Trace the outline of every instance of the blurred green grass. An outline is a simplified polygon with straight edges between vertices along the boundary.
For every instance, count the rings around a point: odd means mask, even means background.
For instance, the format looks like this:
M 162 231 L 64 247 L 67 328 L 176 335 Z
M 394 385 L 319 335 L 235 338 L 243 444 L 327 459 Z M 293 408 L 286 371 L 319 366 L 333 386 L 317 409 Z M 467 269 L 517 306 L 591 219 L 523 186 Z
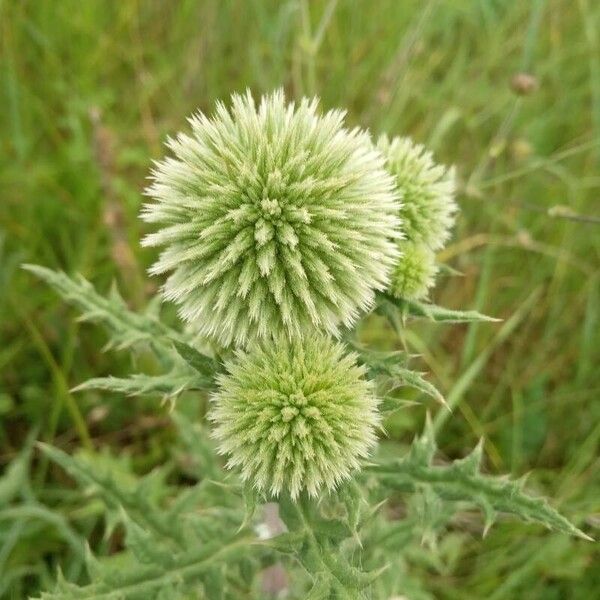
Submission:
M 368 127 L 375 133 L 408 134 L 433 148 L 440 160 L 458 165 L 462 213 L 454 240 L 440 257 L 465 275 L 443 280 L 434 294 L 438 304 L 475 309 L 506 319 L 500 324 L 440 328 L 421 325 L 406 333 L 404 342 L 421 354 L 435 381 L 456 405 L 453 417 L 439 423 L 439 444 L 449 456 L 460 456 L 484 434 L 488 470 L 519 475 L 533 469 L 530 487 L 553 498 L 554 504 L 597 536 L 600 490 L 598 451 L 600 439 L 600 225 L 592 222 L 600 217 L 600 5 L 592 0 L 336 1 L 94 1 L 4 1 L 0 3 L 0 189 L 0 466 L 9 464 L 32 427 L 38 427 L 40 438 L 71 449 L 80 444 L 111 445 L 131 454 L 139 470 L 156 463 L 165 452 L 162 412 L 153 402 L 70 395 L 69 388 L 93 375 L 128 372 L 127 361 L 100 353 L 104 338 L 91 328 L 77 324 L 62 302 L 18 267 L 28 261 L 83 274 L 105 291 L 115 277 L 131 305 L 143 306 L 156 286 L 143 275 L 153 253 L 138 246 L 143 227 L 136 217 L 152 158 L 162 157 L 164 138 L 185 126 L 185 116 L 247 87 L 257 94 L 283 85 L 290 97 L 319 93 L 324 107 L 345 106 L 349 123 Z M 423 561 L 422 570 L 436 598 L 593 598 L 600 588 L 597 547 L 512 523 L 500 523 L 481 541 L 477 522 L 466 522 L 464 531 L 441 543 L 436 561 Z M 39 525 L 20 538 L 16 529 L 0 529 L 0 579 L 24 572 L 3 590 L 15 599 L 52 577 L 53 555 L 63 550 L 50 525 Z M 391 437 L 407 441 L 422 424 L 423 409 L 404 411 L 389 426 Z M 511 87 L 512 77 L 519 72 L 533 73 L 539 85 L 530 95 L 518 96 Z M 42 494 L 56 483 L 43 461 L 36 461 L 32 481 Z M 397 343 L 375 318 L 365 335 L 386 345 Z M 83 431 L 76 425 L 80 413 L 86 419 Z M 71 517 L 65 500 L 64 517 Z

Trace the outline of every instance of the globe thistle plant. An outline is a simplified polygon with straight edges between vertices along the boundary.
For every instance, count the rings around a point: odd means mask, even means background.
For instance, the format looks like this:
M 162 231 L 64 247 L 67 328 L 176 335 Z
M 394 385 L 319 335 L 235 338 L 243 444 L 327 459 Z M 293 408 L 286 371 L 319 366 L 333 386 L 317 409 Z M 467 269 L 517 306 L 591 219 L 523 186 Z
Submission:
M 160 228 L 146 238 L 146 244 L 164 247 L 152 273 L 169 273 L 164 290 L 188 323 L 181 331 L 162 321 L 156 310 L 132 312 L 116 290 L 104 299 L 87 280 L 33 265 L 27 266 L 83 312 L 83 317 L 103 324 L 109 335 L 109 346 L 150 353 L 163 372 L 135 373 L 128 377 L 96 377 L 78 386 L 77 390 L 105 390 L 137 397 L 155 393 L 174 402 L 180 394 L 199 394 L 197 408 L 209 397 L 207 416 L 218 453 L 213 451 L 193 410 L 174 411 L 175 441 L 187 458 L 180 491 L 153 474 L 141 478 L 134 491 L 113 476 L 114 460 L 84 460 L 43 444 L 42 452 L 85 486 L 92 480 L 105 504 L 109 524 L 122 523 L 127 551 L 118 557 L 122 570 L 86 555 L 90 583 L 82 586 L 59 579 L 55 592 L 41 595 L 45 599 L 195 597 L 201 589 L 207 597 L 264 598 L 269 569 L 282 569 L 287 591 L 296 598 L 405 598 L 415 586 L 401 576 L 413 540 L 436 540 L 463 507 L 483 509 L 486 532 L 500 510 L 590 540 L 544 500 L 527 496 L 521 482 L 485 475 L 481 470 L 483 444 L 450 465 L 436 462 L 435 429 L 452 413 L 442 408 L 407 452 L 392 440 L 372 456 L 382 418 L 407 405 L 398 389 L 408 387 L 444 403 L 443 394 L 410 365 L 411 351 L 370 349 L 356 336 L 343 336 L 356 354 L 331 337 L 371 305 L 376 289 L 388 291 L 378 297 L 378 310 L 397 331 L 414 317 L 443 322 L 489 321 L 487 316 L 418 301 L 426 297 L 437 272 L 434 252 L 446 242 L 455 214 L 453 172 L 434 164 L 430 153 L 407 139 L 379 140 L 379 151 L 362 130 L 345 130 L 341 111 L 318 115 L 315 99 L 288 105 L 279 91 L 255 104 L 250 95 L 234 96 L 230 110 L 220 103 L 212 119 L 201 114 L 191 119 L 192 133 L 168 142 L 174 155 L 157 164 L 143 217 Z M 256 509 L 263 496 L 278 496 L 280 524 Z M 226 467 L 239 471 L 246 487 L 226 485 L 219 453 L 227 457 Z M 377 509 L 388 500 L 403 507 L 404 516 Z M 26 466 L 35 436 L 30 436 L 18 458 Z M 363 465 L 366 473 L 341 487 Z M 228 347 L 216 349 L 203 335 Z M 381 407 L 375 387 L 386 393 Z
M 409 138 L 394 137 L 391 141 L 384 135 L 378 140 L 378 147 L 385 157 L 387 167 L 394 178 L 403 203 L 400 211 L 403 231 L 407 239 L 416 244 L 423 244 L 435 251 L 442 248 L 450 236 L 451 230 L 454 224 L 457 207 L 454 199 L 455 189 L 455 174 L 453 169 L 435 163 L 431 152 L 421 145 L 415 143 Z
M 190 119 L 191 135 L 181 134 L 167 143 L 174 156 L 157 163 L 148 194 L 153 200 L 144 206 L 143 219 L 162 227 L 145 238 L 145 245 L 165 247 L 151 273 L 170 273 L 164 287 L 164 296 L 179 306 L 181 318 L 196 325 L 200 333 L 225 345 L 246 345 L 250 340 L 285 333 L 289 339 L 316 328 L 335 336 L 340 325 L 350 326 L 361 312 L 372 305 L 375 290 L 385 289 L 398 252 L 394 240 L 398 235 L 400 206 L 391 176 L 385 171 L 383 158 L 373 147 L 368 134 L 358 129 L 343 128 L 344 113 L 337 110 L 318 115 L 316 98 L 287 105 L 281 90 L 262 98 L 257 107 L 250 94 L 232 96 L 231 109 L 219 103 L 213 118 L 198 114 Z
M 295 340 L 289 343 L 283 339 L 275 343 L 253 348 L 251 352 L 238 351 L 236 359 L 227 365 L 227 373 L 219 377 L 219 390 L 213 397 L 209 418 L 214 424 L 214 437 L 219 441 L 219 452 L 229 455 L 228 468 L 240 467 L 243 480 L 251 482 L 258 490 L 276 495 L 286 490 L 294 499 L 304 490 L 314 497 L 321 488 L 332 489 L 359 467 L 360 460 L 368 455 L 376 440 L 376 430 L 380 420 L 372 383 L 365 379 L 365 368 L 356 364 L 355 354 L 346 354 L 342 344 L 321 336 L 310 336 L 303 341 Z
M 406 241 L 399 243 L 402 254 L 392 274 L 390 290 L 395 297 L 413 300 L 420 300 L 426 297 L 430 288 L 434 285 L 436 275 L 438 270 L 433 251 L 427 246 Z

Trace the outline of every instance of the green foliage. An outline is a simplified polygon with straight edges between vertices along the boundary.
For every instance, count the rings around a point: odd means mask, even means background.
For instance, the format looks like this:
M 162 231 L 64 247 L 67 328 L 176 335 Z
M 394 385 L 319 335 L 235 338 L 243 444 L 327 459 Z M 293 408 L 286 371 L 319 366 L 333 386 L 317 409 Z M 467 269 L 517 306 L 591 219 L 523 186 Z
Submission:
M 500 320 L 482 314 L 474 310 L 464 311 L 444 308 L 436 305 L 403 298 L 397 298 L 388 294 L 379 294 L 378 300 L 377 310 L 388 318 L 393 327 L 398 330 L 402 328 L 404 322 L 410 318 L 420 318 L 436 322 L 455 323 L 461 323 L 492 322 Z
M 217 438 L 228 443 L 226 451 L 245 455 L 265 477 L 264 465 L 290 480 L 275 490 L 279 495 L 279 515 L 287 531 L 265 538 L 255 526 L 261 522 L 258 508 L 267 498 L 250 486 L 225 477 L 205 432 L 178 411 L 173 416 L 184 450 L 192 455 L 195 485 L 177 492 L 166 485 L 166 471 L 158 469 L 142 478 L 124 476 L 114 463 L 93 455 L 70 456 L 57 448 L 41 444 L 44 454 L 73 477 L 90 497 L 103 501 L 107 538 L 123 530 L 125 549 L 115 557 L 97 558 L 87 549 L 84 559 L 90 582 L 81 586 L 59 577 L 55 590 L 41 595 L 46 600 L 99 599 L 185 598 L 202 592 L 208 598 L 239 598 L 241 594 L 257 594 L 261 569 L 283 559 L 293 580 L 293 597 L 358 600 L 411 590 L 420 597 L 409 577 L 399 579 L 388 574 L 404 570 L 411 557 L 407 549 L 418 536 L 434 542 L 456 512 L 473 503 L 484 511 L 486 532 L 500 511 L 575 536 L 590 539 L 541 499 L 532 498 L 523 491 L 523 483 L 484 475 L 480 471 L 483 447 L 480 443 L 469 456 L 445 466 L 432 464 L 436 448 L 431 421 L 404 458 L 376 457 L 360 477 L 316 498 L 317 487 L 299 483 L 305 473 L 284 460 L 286 449 L 281 445 L 267 461 L 261 458 L 262 448 L 247 444 L 257 436 L 256 425 L 272 423 L 277 398 L 295 397 L 301 384 L 310 408 L 318 397 L 319 412 L 344 399 L 345 420 L 349 419 L 348 402 L 358 393 L 370 395 L 363 375 L 390 381 L 395 385 L 408 385 L 441 401 L 440 393 L 420 375 L 406 367 L 406 354 L 377 352 L 350 343 L 358 355 L 344 356 L 342 345 L 314 336 L 297 347 L 281 340 L 277 347 L 265 346 L 240 353 L 217 378 L 219 387 L 211 419 L 217 423 Z M 176 341 L 181 383 L 177 391 L 195 388 L 197 379 L 210 380 L 210 368 L 219 370 L 218 363 L 181 341 Z M 79 387 L 135 393 L 159 392 L 167 395 L 177 379 L 169 372 L 162 387 L 152 387 L 144 378 L 93 380 Z M 78 304 L 86 308 L 93 302 L 104 307 L 102 315 L 115 314 L 114 301 L 102 304 L 89 284 L 77 287 L 60 274 L 61 290 L 72 299 L 76 288 Z M 0 484 L 9 500 L 19 484 L 31 449 L 31 443 Z M 400 492 L 406 499 L 407 515 L 397 522 L 383 515 L 381 502 Z M 230 404 L 268 408 L 267 419 L 260 409 L 248 422 L 232 413 Z M 231 446 L 233 438 L 223 435 L 223 411 L 227 405 L 229 426 L 236 435 L 249 433 L 245 445 Z M 350 421 L 337 433 L 335 419 L 327 425 L 336 441 L 352 435 L 358 424 Z M 288 455 L 296 458 L 295 441 L 291 440 Z M 326 461 L 313 452 L 317 464 L 326 465 Z M 299 439 L 307 449 L 304 433 Z M 327 459 L 340 455 L 339 449 Z M 365 366 L 356 367 L 356 358 Z M 56 280 L 44 271 L 46 279 Z
M 445 400 L 441 392 L 430 382 L 425 379 L 422 374 L 407 367 L 410 357 L 404 352 L 396 351 L 392 352 L 374 351 L 356 344 L 349 340 L 348 344 L 357 352 L 360 362 L 366 366 L 370 376 L 386 383 L 392 390 L 398 387 L 411 387 L 445 405 Z M 386 399 L 380 408 L 384 413 L 392 409 L 397 403 L 397 399 Z
M 178 366 L 166 374 L 154 376 L 143 374 L 132 375 L 128 378 L 105 377 L 92 379 L 76 387 L 73 391 L 81 391 L 93 389 L 110 391 L 131 396 L 136 396 L 148 394 L 159 394 L 166 398 L 175 397 L 187 390 L 194 390 L 211 389 L 212 381 L 198 375 L 190 369 Z
M 142 316 L 128 309 L 115 285 L 107 299 L 98 294 L 90 283 L 82 277 L 70 278 L 65 274 L 34 265 L 24 267 L 53 287 L 64 299 L 78 308 L 82 313 L 80 319 L 101 324 L 109 333 L 109 341 L 105 349 L 128 349 L 142 344 L 151 348 L 164 365 L 170 365 L 170 369 L 165 373 L 157 375 L 136 374 L 127 378 L 105 377 L 91 379 L 77 386 L 73 391 L 83 391 L 93 389 L 110 391 L 131 396 L 158 394 L 165 398 L 174 398 L 187 390 L 211 390 L 214 386 L 214 377 L 219 364 L 189 344 L 186 336 L 168 327 L 161 322 L 153 304 Z
M 206 477 L 174 498 L 170 496 L 161 471 L 155 471 L 143 478 L 121 477 L 110 461 L 105 464 L 96 456 L 70 456 L 50 446 L 42 446 L 44 453 L 67 472 L 91 495 L 99 497 L 105 506 L 107 523 L 106 536 L 111 536 L 119 526 L 124 530 L 126 550 L 120 559 L 98 559 L 87 551 L 86 564 L 91 583 L 83 586 L 74 585 L 60 579 L 54 592 L 42 594 L 41 598 L 113 598 L 138 599 L 151 597 L 183 598 L 203 590 L 209 598 L 215 596 L 215 584 L 220 582 L 222 588 L 229 590 L 224 597 L 235 598 L 235 586 L 239 585 L 239 568 L 244 561 L 256 560 L 260 553 L 259 541 L 245 525 L 240 528 L 244 515 L 236 486 L 220 486 Z M 175 419 L 188 442 L 191 425 L 181 414 Z M 209 460 L 214 470 L 216 464 L 215 455 L 205 453 L 199 456 Z M 204 475 L 211 473 L 205 462 Z M 217 573 L 223 569 L 222 578 Z
M 585 539 L 592 539 L 575 527 L 548 504 L 545 499 L 530 497 L 524 490 L 524 480 L 510 481 L 503 477 L 493 477 L 482 474 L 480 470 L 483 451 L 483 439 L 468 456 L 447 466 L 432 465 L 436 447 L 431 423 L 428 419 L 425 433 L 415 441 L 407 457 L 372 466 L 368 470 L 376 474 L 381 485 L 391 490 L 412 491 L 424 488 L 445 501 L 475 503 L 484 511 L 486 532 L 496 519 L 496 512 L 509 513 L 524 520 L 539 523 L 549 528 Z
M 407 330 L 397 309 L 398 338 L 384 319 L 372 318 L 360 327 L 360 341 L 384 350 L 404 348 L 412 364 L 443 390 L 453 408 L 453 419 L 436 420 L 438 442 L 446 456 L 462 456 L 484 434 L 487 472 L 519 475 L 531 469 L 530 488 L 549 497 L 595 538 L 599 493 L 595 465 L 599 435 L 597 402 L 600 350 L 597 212 L 598 115 L 598 31 L 600 4 L 590 1 L 437 3 L 408 1 L 400 12 L 396 0 L 362 2 L 253 0 L 241 2 L 103 3 L 43 0 L 0 4 L 1 143 L 6 159 L 1 165 L 0 240 L 0 480 L 20 455 L 27 431 L 75 456 L 81 455 L 66 394 L 70 387 L 98 374 L 167 373 L 173 359 L 165 351 L 165 366 L 147 363 L 146 342 L 136 343 L 133 368 L 127 353 L 98 354 L 106 334 L 73 322 L 51 291 L 18 269 L 25 260 L 84 275 L 102 291 L 115 278 L 126 302 L 138 315 L 153 291 L 142 273 L 152 257 L 137 242 L 146 231 L 137 221 L 148 156 L 160 156 L 164 136 L 186 127 L 181 117 L 249 86 L 257 95 L 283 85 L 289 97 L 319 94 L 323 107 L 348 106 L 347 123 L 410 136 L 431 148 L 441 163 L 458 165 L 457 190 L 461 213 L 454 241 L 437 256 L 443 265 L 432 302 L 453 307 L 467 306 L 504 319 L 520 314 L 509 329 L 472 322 L 441 328 L 422 316 Z M 481 540 L 478 515 L 460 509 L 432 543 L 433 516 L 455 506 L 430 494 L 395 492 L 362 533 L 362 568 L 372 570 L 395 559 L 369 590 L 371 598 L 445 599 L 592 598 L 599 586 L 597 545 L 504 518 Z M 107 541 L 101 534 L 101 501 L 69 486 L 63 472 L 34 451 L 33 460 L 20 474 L 0 523 L 0 597 L 21 599 L 51 588 L 59 567 L 68 581 L 86 583 L 83 544 L 86 539 L 101 563 L 122 557 L 121 528 Z M 190 416 L 188 444 L 179 428 L 175 437 L 159 403 L 135 397 L 119 403 L 88 390 L 73 396 L 94 445 L 104 450 L 91 456 L 104 465 L 109 446 L 113 472 L 146 473 L 169 456 L 167 497 L 175 498 L 212 464 L 211 481 L 225 476 L 219 464 L 205 461 L 212 447 L 202 420 L 206 392 L 185 392 L 177 407 Z M 390 438 L 382 446 L 382 458 L 398 457 L 423 419 L 425 408 L 408 389 L 389 396 L 394 413 L 384 423 Z M 292 597 L 306 598 L 310 584 L 283 556 Z M 528 95 L 516 95 L 511 79 L 517 72 L 531 72 Z M 381 496 L 363 502 L 362 518 Z M 194 340 L 191 346 L 210 356 L 218 356 Z M 219 568 L 204 578 L 219 586 Z M 523 302 L 530 288 L 537 291 L 535 303 Z M 251 595 L 267 599 L 271 595 L 258 586 Z M 172 327 L 170 309 L 162 317 Z
M 166 353 L 169 342 L 185 340 L 181 334 L 163 324 L 157 317 L 155 304 L 150 304 L 145 314 L 139 314 L 129 309 L 114 285 L 107 299 L 98 294 L 87 280 L 81 276 L 70 278 L 66 274 L 35 265 L 27 265 L 23 267 L 47 283 L 69 303 L 81 310 L 80 321 L 90 321 L 101 324 L 110 335 L 110 341 L 107 348 L 126 349 L 141 343 L 147 344 L 160 354 Z

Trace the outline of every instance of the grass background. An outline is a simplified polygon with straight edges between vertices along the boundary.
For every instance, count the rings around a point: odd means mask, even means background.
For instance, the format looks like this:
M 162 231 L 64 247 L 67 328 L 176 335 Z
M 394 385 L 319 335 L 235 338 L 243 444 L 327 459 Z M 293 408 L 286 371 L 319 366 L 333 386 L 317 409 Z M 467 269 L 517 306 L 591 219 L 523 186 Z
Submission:
M 93 375 L 128 373 L 130 365 L 123 355 L 102 353 L 103 335 L 74 321 L 73 312 L 18 266 L 28 261 L 83 274 L 105 291 L 115 278 L 132 306 L 143 306 L 156 287 L 143 273 L 154 253 L 138 247 L 143 228 L 137 216 L 151 159 L 162 157 L 164 137 L 185 127 L 185 117 L 197 109 L 210 110 L 215 100 L 249 87 L 257 94 L 283 85 L 290 97 L 319 93 L 324 107 L 347 107 L 349 124 L 367 126 L 375 133 L 408 134 L 431 147 L 441 161 L 458 165 L 461 213 L 454 240 L 440 257 L 465 275 L 441 280 L 433 299 L 449 307 L 474 308 L 504 319 L 501 324 L 412 328 L 405 336 L 456 410 L 450 419 L 438 415 L 439 444 L 448 457 L 460 457 L 484 435 L 487 471 L 519 475 L 531 471 L 529 488 L 543 494 L 591 535 L 598 537 L 600 486 L 598 451 L 600 439 L 600 217 L 600 4 L 593 0 L 331 1 L 124 0 L 117 2 L 67 0 L 3 1 L 0 9 L 0 469 L 8 468 L 31 429 L 41 439 L 72 451 L 80 445 L 114 449 L 142 473 L 162 460 L 170 437 L 164 410 L 155 402 L 68 393 L 71 387 Z M 600 595 L 600 573 L 597 546 L 508 521 L 497 524 L 482 541 L 480 520 L 473 517 L 416 566 L 435 598 L 592 598 Z M 0 502 L 0 597 L 22 598 L 49 584 L 59 563 L 69 572 L 68 551 L 59 527 L 80 530 L 81 500 L 43 460 L 36 458 L 23 498 L 50 505 L 61 522 Z M 424 409 L 404 410 L 389 426 L 391 437 L 406 443 L 422 425 Z M 520 71 L 533 74 L 538 88 L 524 97 L 511 90 L 511 78 Z M 391 346 L 391 334 L 375 320 L 364 334 Z

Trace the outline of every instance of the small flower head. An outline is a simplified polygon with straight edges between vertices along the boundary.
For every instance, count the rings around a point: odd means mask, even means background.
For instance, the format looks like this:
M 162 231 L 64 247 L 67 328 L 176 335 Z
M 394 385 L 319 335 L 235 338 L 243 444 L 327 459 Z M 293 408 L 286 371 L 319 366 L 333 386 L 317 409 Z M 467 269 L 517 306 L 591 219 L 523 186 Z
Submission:
M 386 172 L 381 155 L 373 147 L 367 132 L 343 128 L 344 113 L 335 110 L 319 115 L 316 100 L 304 99 L 296 105 L 286 104 L 282 91 L 263 97 L 257 107 L 250 94 L 233 96 L 230 110 L 220 103 L 212 119 L 200 113 L 190 119 L 191 135 L 180 134 L 168 144 L 174 155 L 157 164 L 148 193 L 153 201 L 145 205 L 142 218 L 163 228 L 145 238 L 145 244 L 165 248 L 150 272 L 170 274 L 164 287 L 164 296 L 179 305 L 181 318 L 197 325 L 200 333 L 227 345 L 247 345 L 251 340 L 284 333 L 289 337 L 301 335 L 310 327 L 335 335 L 340 324 L 351 325 L 361 311 L 371 306 L 375 290 L 386 288 L 396 255 L 399 204 L 392 177 Z
M 378 140 L 378 146 L 386 159 L 387 168 L 394 177 L 402 200 L 400 215 L 402 219 L 402 227 L 406 238 L 414 243 L 425 244 L 433 250 L 439 250 L 444 246 L 449 237 L 454 224 L 457 207 L 454 199 L 455 191 L 455 176 L 453 168 L 448 169 L 444 166 L 435 163 L 431 152 L 421 145 L 415 143 L 409 138 L 394 137 L 391 141 L 384 135 Z
M 345 354 L 343 344 L 321 336 L 311 336 L 290 342 L 284 339 L 256 347 L 249 353 L 239 350 L 235 359 L 227 365 L 228 373 L 219 378 L 219 391 L 213 396 L 209 418 L 215 425 L 213 434 L 219 443 L 219 452 L 229 455 L 228 467 L 241 469 L 243 479 L 252 483 L 258 490 L 277 495 L 286 490 L 294 499 L 304 490 L 314 496 L 321 488 L 332 489 L 354 471 L 376 442 L 376 430 L 380 420 L 372 383 L 365 379 L 365 368 L 356 365 L 356 355 Z
M 419 300 L 426 297 L 430 288 L 434 285 L 437 272 L 434 253 L 429 247 L 407 241 L 403 241 L 399 244 L 402 254 L 392 274 L 390 290 L 394 296 L 412 300 Z

